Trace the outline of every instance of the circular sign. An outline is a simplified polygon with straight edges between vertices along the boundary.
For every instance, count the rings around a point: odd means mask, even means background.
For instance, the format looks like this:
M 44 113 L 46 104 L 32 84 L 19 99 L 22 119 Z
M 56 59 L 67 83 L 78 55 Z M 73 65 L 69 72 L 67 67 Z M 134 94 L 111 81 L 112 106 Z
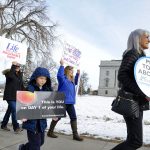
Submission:
M 139 58 L 135 64 L 134 69 L 134 73 L 135 79 L 138 85 L 141 90 L 146 96 L 150 97 L 150 57 L 142 57 L 140 58 Z

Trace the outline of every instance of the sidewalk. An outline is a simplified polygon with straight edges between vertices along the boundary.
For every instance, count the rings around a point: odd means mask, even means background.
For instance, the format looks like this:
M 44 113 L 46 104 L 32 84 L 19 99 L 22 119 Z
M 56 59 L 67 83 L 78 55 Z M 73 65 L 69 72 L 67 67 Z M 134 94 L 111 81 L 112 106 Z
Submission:
M 46 136 L 46 140 L 44 145 L 41 150 L 109 150 L 117 144 L 111 142 L 91 139 L 89 138 L 85 138 L 83 142 L 80 142 L 72 140 L 72 136 L 60 135 L 59 134 L 59 138 L 55 139 L 49 138 Z M 0 150 L 18 150 L 18 145 L 21 143 L 25 143 L 26 141 L 26 131 L 24 131 L 19 134 L 14 134 L 14 132 L 12 131 L 9 132 L 0 130 Z M 150 148 L 146 147 L 142 147 L 142 148 L 138 150 L 149 150 Z

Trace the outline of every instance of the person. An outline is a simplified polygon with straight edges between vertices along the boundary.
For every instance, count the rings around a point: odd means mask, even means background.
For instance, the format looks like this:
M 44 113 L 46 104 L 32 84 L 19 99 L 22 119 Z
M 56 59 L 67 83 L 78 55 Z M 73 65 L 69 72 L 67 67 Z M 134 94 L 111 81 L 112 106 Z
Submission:
M 140 89 L 137 84 L 134 77 L 134 66 L 136 62 L 140 57 L 145 56 L 145 50 L 149 48 L 149 33 L 147 30 L 141 29 L 135 29 L 129 36 L 127 46 L 127 50 L 124 52 L 122 61 L 121 65 L 119 69 L 118 75 L 118 79 L 121 85 L 121 89 L 134 95 L 134 100 L 139 102 L 140 111 L 139 116 L 138 118 L 132 118 L 124 116 L 123 115 L 127 128 L 127 136 L 126 140 L 112 149 L 113 150 L 135 150 L 141 147 L 143 142 L 143 127 L 142 123 L 143 117 L 143 109 L 145 104 L 145 107 L 149 99 Z
M 74 106 L 75 102 L 76 91 L 75 90 L 75 85 L 79 84 L 78 83 L 78 79 L 80 72 L 80 70 L 78 70 L 74 80 L 73 73 L 73 67 L 69 66 L 68 66 L 64 68 L 64 62 L 61 58 L 60 65 L 61 65 L 59 69 L 57 74 L 58 84 L 58 91 L 64 92 L 65 96 L 65 100 L 66 110 L 70 118 L 70 122 L 73 134 L 73 139 L 79 141 L 83 141 L 83 137 L 82 139 L 78 134 L 77 129 L 77 118 L 75 108 Z M 60 119 L 61 118 L 54 118 L 56 119 L 52 119 L 50 127 L 47 134 L 48 137 L 57 138 L 57 137 L 54 133 L 54 129 L 57 123 Z
M 22 144 L 19 146 L 19 150 L 40 150 L 40 148 L 44 143 L 44 138 L 45 134 L 44 133 L 47 126 L 47 122 L 46 119 L 39 119 L 29 120 L 23 119 L 23 129 L 26 129 L 27 131 L 28 142 L 26 144 Z M 51 81 L 49 71 L 45 68 L 40 67 L 36 68 L 32 75 L 30 79 L 29 84 L 27 88 L 27 90 L 32 92 L 37 91 L 52 91 L 51 85 Z
M 13 129 L 15 133 L 18 133 L 23 130 L 19 127 L 19 123 L 17 122 L 16 115 L 16 94 L 17 90 L 22 90 L 24 89 L 22 76 L 22 72 L 20 70 L 20 64 L 18 62 L 14 61 L 12 64 L 11 69 L 7 69 L 3 71 L 3 73 L 5 76 L 6 77 L 6 81 L 4 93 L 3 100 L 6 100 L 7 104 L 8 102 L 8 107 L 3 119 L 3 121 L 1 123 L 1 129 L 5 130 L 6 131 L 10 131 L 10 130 L 7 126 L 9 119 L 10 115 L 12 115 L 12 121 Z

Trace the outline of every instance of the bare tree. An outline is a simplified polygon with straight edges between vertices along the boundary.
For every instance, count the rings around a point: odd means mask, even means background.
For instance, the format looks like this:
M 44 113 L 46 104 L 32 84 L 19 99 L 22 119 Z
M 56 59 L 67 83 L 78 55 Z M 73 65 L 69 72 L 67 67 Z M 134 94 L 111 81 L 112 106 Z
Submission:
M 87 92 L 85 93 L 90 94 L 92 90 L 91 88 L 91 85 L 88 85 Z
M 23 72 L 23 76 L 24 84 L 25 88 L 27 86 L 31 75 L 35 68 L 35 65 L 33 61 L 33 56 L 32 52 L 30 48 L 27 49 L 26 66 L 25 64 L 22 69 L 24 70 L 22 70 Z
M 56 25 L 56 24 L 51 21 L 47 15 L 47 10 L 46 1 L 44 0 L 1 0 L 0 5 L 0 36 L 4 36 L 11 39 L 16 40 L 20 42 L 26 42 L 29 47 L 33 50 L 35 54 L 41 58 L 41 57 L 46 55 L 48 51 L 50 53 L 50 49 L 53 44 L 55 38 L 54 33 Z
M 78 93 L 81 95 L 86 94 L 86 91 L 88 87 L 88 82 L 89 78 L 87 73 L 85 72 L 84 71 L 81 75 L 80 80 L 79 89 Z

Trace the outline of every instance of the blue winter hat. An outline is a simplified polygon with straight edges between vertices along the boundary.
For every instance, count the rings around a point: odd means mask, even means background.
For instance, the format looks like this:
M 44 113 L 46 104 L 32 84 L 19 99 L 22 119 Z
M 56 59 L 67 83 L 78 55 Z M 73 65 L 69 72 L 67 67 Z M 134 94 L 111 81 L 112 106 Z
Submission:
M 51 82 L 50 75 L 49 71 L 45 68 L 40 67 L 36 68 L 31 77 L 29 83 L 29 85 L 31 85 L 35 84 L 36 77 L 37 78 L 41 76 L 47 77 L 47 81 L 45 85 L 46 86 L 50 88 L 51 88 Z
M 50 74 L 48 70 L 45 68 L 40 67 L 36 68 L 32 75 L 30 79 L 30 83 L 31 82 L 40 76 L 43 76 L 48 78 L 49 80 L 50 78 Z

